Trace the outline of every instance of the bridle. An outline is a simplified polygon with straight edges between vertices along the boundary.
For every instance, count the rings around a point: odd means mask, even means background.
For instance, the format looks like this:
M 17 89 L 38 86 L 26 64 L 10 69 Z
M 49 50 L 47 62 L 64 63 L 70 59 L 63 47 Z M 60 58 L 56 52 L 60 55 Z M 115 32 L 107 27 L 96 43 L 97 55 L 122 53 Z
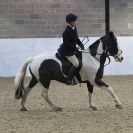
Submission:
M 110 56 L 107 50 L 107 45 L 103 53 L 102 54 L 96 53 L 94 54 L 98 55 L 102 56 L 104 53 L 105 58 L 106 58 L 110 61 L 108 63 L 103 66 L 105 66 L 110 64 L 111 60 L 109 56 Z M 82 41 L 82 44 L 86 38 L 88 40 L 82 45 L 86 46 L 84 45 L 87 44 L 89 40 L 89 37 L 87 36 L 85 36 Z M 90 53 L 91 55 L 95 53 L 93 53 L 93 52 L 81 50 L 83 53 Z M 97 59 L 96 56 L 94 58 L 98 61 L 100 62 L 101 61 Z M 100 38 L 99 41 L 101 41 Z
M 102 55 L 106 58 L 107 58 L 109 62 L 108 63 L 103 66 L 105 66 L 109 65 L 111 61 L 110 56 L 110 54 L 107 47 L 108 47 L 106 44 L 105 49 L 102 54 L 97 53 L 94 54 L 99 55 L 102 56 Z M 113 56 L 115 60 L 116 59 L 120 59 L 118 57 L 122 54 L 122 50 L 117 50 L 121 52 L 117 55 Z M 89 42 L 89 37 L 87 36 L 85 36 L 82 41 L 82 44 L 87 37 L 87 40 L 84 44 L 84 45 L 87 44 L 88 40 Z M 95 53 L 93 53 L 89 51 L 80 50 L 84 53 L 90 53 L 91 55 L 93 54 Z M 96 56 L 94 58 L 100 62 L 101 61 L 97 59 Z M 101 39 L 98 40 L 101 41 Z
M 121 52 L 119 54 L 114 56 L 115 59 L 119 59 L 117 58 L 122 54 L 122 50 L 117 50 Z

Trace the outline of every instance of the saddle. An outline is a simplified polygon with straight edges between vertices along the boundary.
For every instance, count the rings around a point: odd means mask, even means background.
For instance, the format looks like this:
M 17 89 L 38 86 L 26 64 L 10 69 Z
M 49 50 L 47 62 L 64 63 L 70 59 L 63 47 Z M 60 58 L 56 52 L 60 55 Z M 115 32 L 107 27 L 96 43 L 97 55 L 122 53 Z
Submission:
M 62 69 L 64 75 L 65 73 L 66 77 L 69 71 L 72 66 L 72 63 L 64 56 L 59 53 L 56 53 L 55 56 L 60 60 L 62 64 Z M 82 66 L 82 52 L 81 51 L 77 51 L 76 50 L 75 55 L 79 61 L 79 66 L 76 71 L 75 76 L 77 77 L 78 81 L 81 81 L 81 76 L 80 78 L 79 72 Z

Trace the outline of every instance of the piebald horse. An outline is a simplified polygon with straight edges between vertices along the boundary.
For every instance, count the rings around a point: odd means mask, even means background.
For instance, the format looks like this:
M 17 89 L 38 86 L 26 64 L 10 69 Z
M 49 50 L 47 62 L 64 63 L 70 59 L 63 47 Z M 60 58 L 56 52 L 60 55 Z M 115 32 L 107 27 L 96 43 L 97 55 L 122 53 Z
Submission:
M 64 83 L 66 83 L 66 78 L 63 73 L 62 70 L 62 64 L 60 60 L 55 56 L 55 53 L 48 52 L 44 52 L 44 53 L 37 55 L 38 56 L 28 58 L 23 64 L 20 68 L 15 78 L 15 96 L 16 100 L 21 98 L 21 107 L 22 105 L 21 111 L 27 111 L 26 107 L 25 106 L 26 99 L 29 93 L 34 86 L 39 82 L 43 85 L 42 94 L 42 96 L 51 107 L 53 111 L 61 111 L 61 108 L 54 105 L 48 96 L 48 92 L 51 80 L 55 80 Z M 89 107 L 93 109 L 93 110 L 97 110 L 98 108 L 92 101 L 92 96 L 94 85 L 96 85 L 103 89 L 107 90 L 112 97 L 114 101 L 117 108 L 121 108 L 123 106 L 122 105 L 118 97 L 115 93 L 112 87 L 108 85 L 104 82 L 102 80 L 106 58 L 110 56 L 114 57 L 115 61 L 120 62 L 123 60 L 122 51 L 119 46 L 113 32 L 110 32 L 109 35 L 106 35 L 97 40 L 85 50 L 81 51 L 82 53 L 82 66 L 80 71 L 82 82 L 86 83 L 87 84 L 89 100 Z M 28 83 L 25 88 L 24 81 L 26 73 L 26 71 L 29 64 L 29 70 L 32 78 L 31 79 L 29 83 Z

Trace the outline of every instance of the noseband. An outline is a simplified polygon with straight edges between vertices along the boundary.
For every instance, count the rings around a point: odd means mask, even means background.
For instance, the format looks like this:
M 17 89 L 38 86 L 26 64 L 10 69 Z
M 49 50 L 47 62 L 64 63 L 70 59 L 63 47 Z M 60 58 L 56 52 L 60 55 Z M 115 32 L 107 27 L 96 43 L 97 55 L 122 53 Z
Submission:
M 113 57 L 116 59 L 118 59 L 118 57 L 122 54 L 122 50 L 117 50 L 121 52 L 117 55 Z

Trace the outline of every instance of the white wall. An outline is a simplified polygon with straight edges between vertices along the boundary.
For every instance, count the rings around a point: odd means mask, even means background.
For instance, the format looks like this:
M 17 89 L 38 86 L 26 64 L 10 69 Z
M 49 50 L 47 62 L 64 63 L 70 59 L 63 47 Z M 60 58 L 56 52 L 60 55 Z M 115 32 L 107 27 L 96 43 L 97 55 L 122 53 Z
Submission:
M 47 51 L 56 51 L 56 50 L 62 42 L 62 39 L 60 38 L 33 38 L 31 39 L 0 39 L 0 76 L 6 77 L 11 76 L 15 76 L 18 69 L 25 59 L 29 57 L 34 56 L 42 52 Z M 118 63 L 113 60 L 113 58 L 110 59 L 112 59 L 110 64 L 109 65 L 105 67 L 105 74 L 108 75 L 124 75 L 133 74 L 133 37 L 118 37 L 118 42 L 120 46 L 124 53 L 124 60 L 122 63 Z M 84 46 L 87 47 L 98 38 L 90 38 L 90 41 Z

